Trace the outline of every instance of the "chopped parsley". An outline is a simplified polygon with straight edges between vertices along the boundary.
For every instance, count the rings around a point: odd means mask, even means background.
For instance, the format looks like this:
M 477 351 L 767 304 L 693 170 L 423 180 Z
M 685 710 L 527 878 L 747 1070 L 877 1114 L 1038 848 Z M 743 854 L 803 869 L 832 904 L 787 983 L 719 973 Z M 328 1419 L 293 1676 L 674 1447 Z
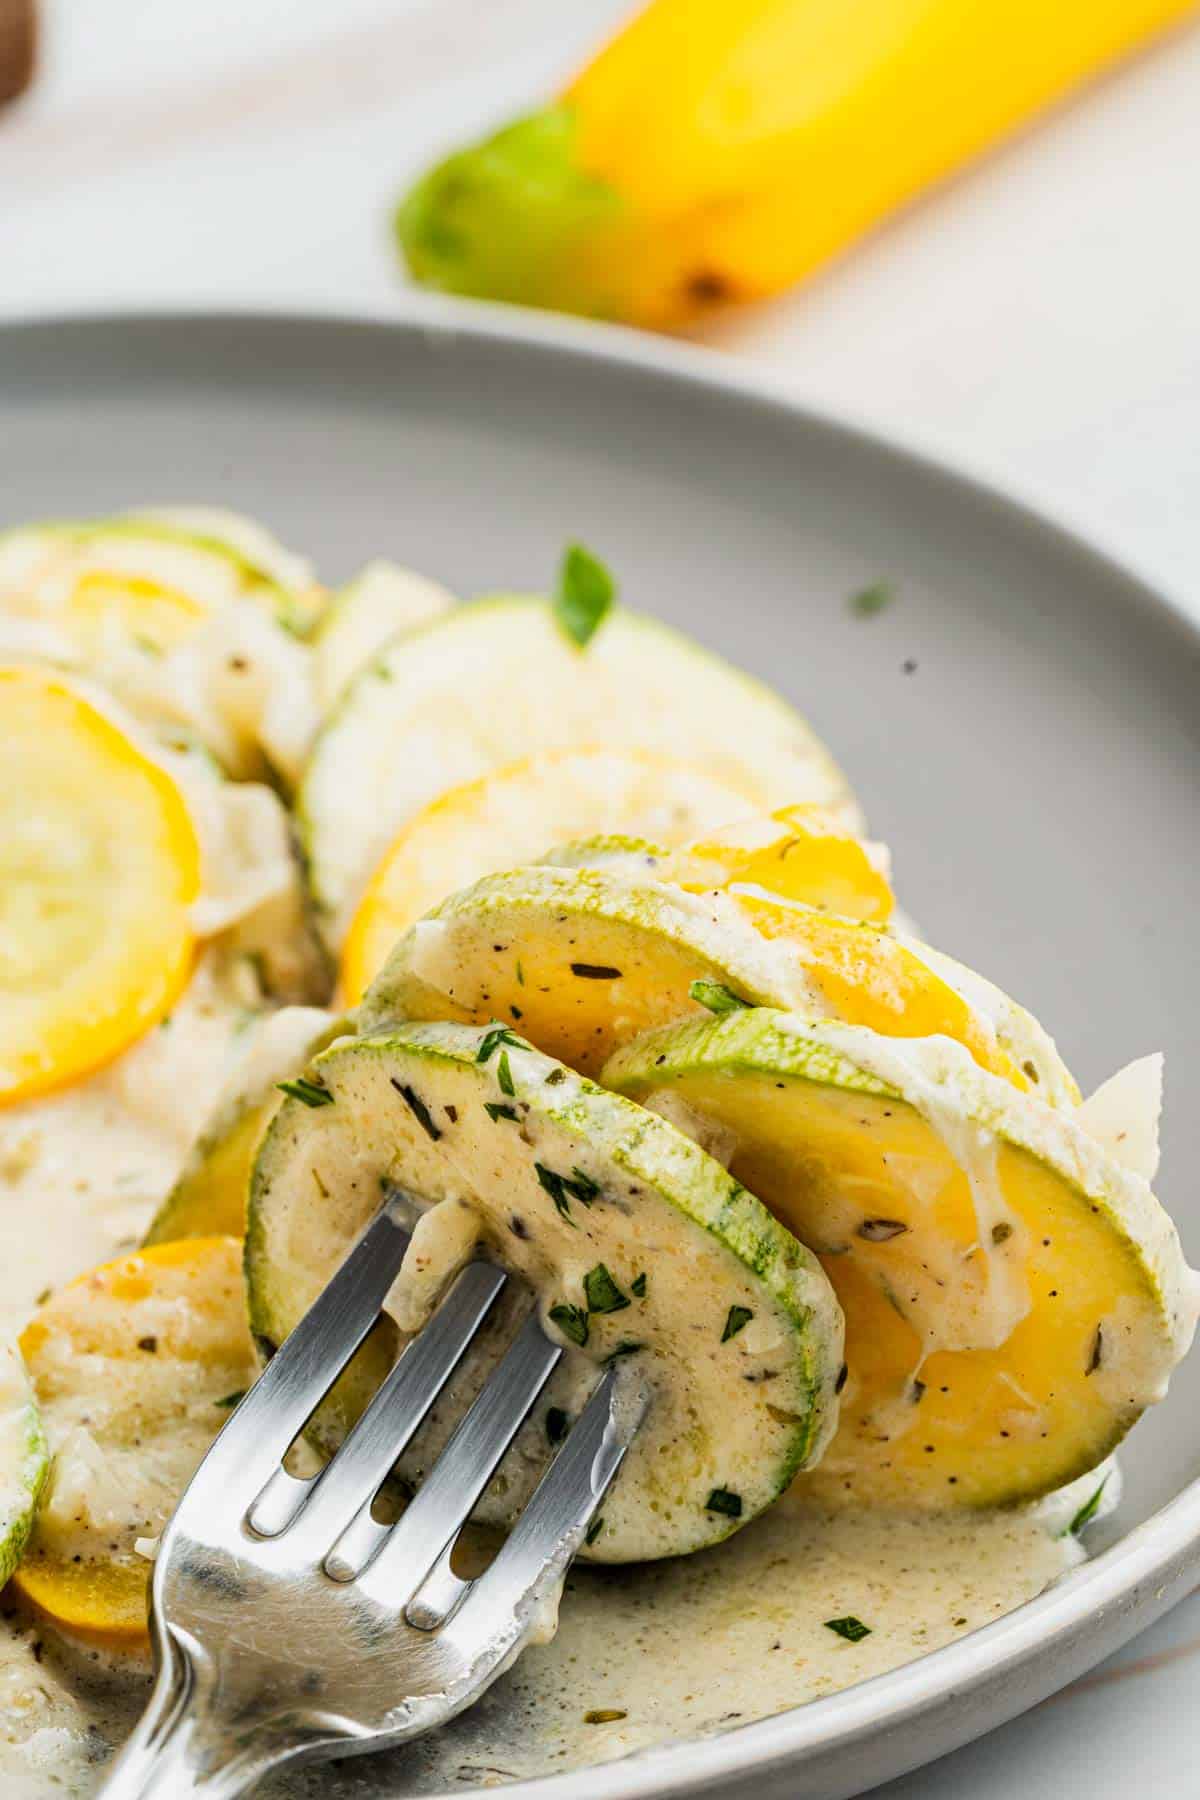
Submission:
M 515 1091 L 507 1049 L 501 1051 L 497 1066 L 497 1082 L 502 1092 L 507 1096 L 511 1097 L 515 1095 Z
M 437 1141 L 442 1135 L 441 1129 L 434 1124 L 432 1117 L 426 1104 L 411 1086 L 399 1082 L 395 1077 L 391 1077 L 391 1084 L 402 1097 L 420 1126 L 433 1141 Z
M 1094 1518 L 1098 1509 L 1110 1476 L 1106 1475 L 1088 1499 L 1076 1512 L 1062 1536 L 1078 1536 Z
M 585 1274 L 583 1284 L 589 1312 L 596 1314 L 614 1313 L 630 1306 L 629 1298 L 622 1292 L 604 1263 L 599 1263 Z
M 753 1003 L 741 998 L 725 985 L 714 981 L 698 979 L 690 983 L 689 994 L 691 998 L 716 1016 L 720 1016 L 751 1008 Z
M 729 1309 L 722 1334 L 721 1343 L 726 1342 L 741 1332 L 754 1316 L 752 1309 L 738 1305 L 732 1305 Z
M 631 1283 L 631 1292 L 637 1298 L 644 1298 L 647 1290 L 647 1276 L 646 1272 L 640 1272 Z
M 498 1047 L 505 1045 L 522 1049 L 530 1047 L 507 1026 L 499 1025 L 488 1029 L 480 1041 L 475 1059 L 479 1063 L 487 1063 Z
M 549 1317 L 569 1340 L 581 1347 L 587 1344 L 589 1333 L 588 1313 L 582 1308 L 567 1302 L 559 1302 L 549 1309 Z
M 519 1116 L 515 1108 L 505 1103 L 485 1102 L 483 1108 L 493 1122 L 503 1119 L 511 1121 L 518 1121 Z
M 841 1618 L 824 1621 L 824 1627 L 850 1643 L 857 1643 L 871 1633 L 871 1629 L 855 1616 L 849 1615 Z
M 561 631 L 581 650 L 585 648 L 611 609 L 616 596 L 616 582 L 607 567 L 580 543 L 567 545 L 559 570 L 553 603 L 554 618 Z
M 894 591 L 887 583 L 880 581 L 863 588 L 850 596 L 847 603 L 849 609 L 854 616 L 865 619 L 876 616 L 892 605 L 896 597 Z
M 280 1091 L 296 1099 L 312 1109 L 334 1103 L 334 1096 L 323 1084 L 305 1077 L 300 1077 L 275 1084 Z
M 742 1515 L 742 1499 L 739 1495 L 725 1488 L 719 1487 L 711 1491 L 705 1504 L 707 1511 L 736 1519 Z
M 549 1194 L 561 1216 L 573 1225 L 570 1210 L 570 1199 L 576 1199 L 586 1206 L 591 1206 L 600 1190 L 598 1184 L 576 1165 L 569 1176 L 558 1173 L 535 1161 L 534 1167 L 540 1186 Z

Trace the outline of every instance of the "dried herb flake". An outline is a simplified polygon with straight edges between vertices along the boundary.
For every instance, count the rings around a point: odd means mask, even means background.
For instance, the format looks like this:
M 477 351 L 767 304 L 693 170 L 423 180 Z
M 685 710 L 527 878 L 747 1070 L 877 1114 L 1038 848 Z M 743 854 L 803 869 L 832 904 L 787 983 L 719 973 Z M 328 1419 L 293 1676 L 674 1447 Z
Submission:
M 589 1312 L 595 1314 L 607 1314 L 622 1310 L 630 1306 L 630 1300 L 619 1287 L 604 1263 L 598 1263 L 584 1275 L 583 1284 Z
M 312 1108 L 333 1104 L 335 1097 L 323 1084 L 305 1077 L 298 1077 L 297 1079 L 276 1083 L 278 1090 Z
M 721 1343 L 726 1342 L 741 1332 L 754 1315 L 752 1310 L 744 1306 L 732 1305 L 729 1309 L 722 1334 Z
M 871 1633 L 871 1629 L 855 1616 L 849 1615 L 841 1618 L 824 1621 L 824 1627 L 850 1643 L 857 1643 Z

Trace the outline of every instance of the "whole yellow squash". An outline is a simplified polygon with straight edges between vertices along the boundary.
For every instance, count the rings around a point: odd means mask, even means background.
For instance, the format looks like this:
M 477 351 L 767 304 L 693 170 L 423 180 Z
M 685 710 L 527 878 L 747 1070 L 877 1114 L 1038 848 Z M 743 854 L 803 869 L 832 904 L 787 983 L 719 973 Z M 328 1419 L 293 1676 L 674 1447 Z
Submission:
M 452 155 L 425 174 L 399 204 L 395 229 L 415 279 L 441 289 L 672 330 L 713 305 L 777 293 L 847 246 L 876 222 L 1123 54 L 1194 10 L 1195 0 L 653 0 L 582 72 L 557 102 Z

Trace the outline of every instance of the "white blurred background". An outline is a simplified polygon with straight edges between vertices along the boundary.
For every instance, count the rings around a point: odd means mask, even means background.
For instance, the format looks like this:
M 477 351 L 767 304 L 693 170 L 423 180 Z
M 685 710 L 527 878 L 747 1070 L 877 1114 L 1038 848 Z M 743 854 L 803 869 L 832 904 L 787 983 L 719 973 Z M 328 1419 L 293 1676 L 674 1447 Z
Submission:
M 42 0 L 43 48 L 37 83 L 26 99 L 0 112 L 0 311 L 6 314 L 97 304 L 260 302 L 302 307 L 403 309 L 405 283 L 389 239 L 388 210 L 403 181 L 437 152 L 545 97 L 628 8 L 624 0 L 210 0 Z M 1077 523 L 1184 598 L 1200 591 L 1200 29 L 1173 38 L 891 225 L 802 292 L 709 329 L 710 341 L 769 364 L 776 379 L 809 400 L 950 455 Z

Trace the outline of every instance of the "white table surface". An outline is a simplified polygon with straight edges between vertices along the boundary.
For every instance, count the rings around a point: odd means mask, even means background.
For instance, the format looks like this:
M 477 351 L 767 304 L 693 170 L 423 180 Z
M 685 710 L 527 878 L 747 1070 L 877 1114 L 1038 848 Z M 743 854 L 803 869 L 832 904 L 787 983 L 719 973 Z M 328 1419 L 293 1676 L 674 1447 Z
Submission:
M 399 187 L 430 155 L 545 95 L 625 6 L 616 0 L 202 0 L 45 0 L 44 56 L 37 89 L 0 117 L 0 316 L 101 305 L 246 303 L 404 311 L 406 294 L 387 236 L 388 207 Z M 1180 35 L 886 229 L 803 292 L 709 329 L 708 340 L 766 367 L 782 388 L 960 461 L 1088 532 L 1200 611 L 1200 29 Z M 1187 1697 L 1200 1670 L 1200 1593 L 1089 1678 L 981 1742 L 880 1792 L 892 1800 L 1032 1800 L 1061 1795 L 1122 1800 L 1133 1789 L 1171 1798 L 1195 1791 L 1200 1719 Z

